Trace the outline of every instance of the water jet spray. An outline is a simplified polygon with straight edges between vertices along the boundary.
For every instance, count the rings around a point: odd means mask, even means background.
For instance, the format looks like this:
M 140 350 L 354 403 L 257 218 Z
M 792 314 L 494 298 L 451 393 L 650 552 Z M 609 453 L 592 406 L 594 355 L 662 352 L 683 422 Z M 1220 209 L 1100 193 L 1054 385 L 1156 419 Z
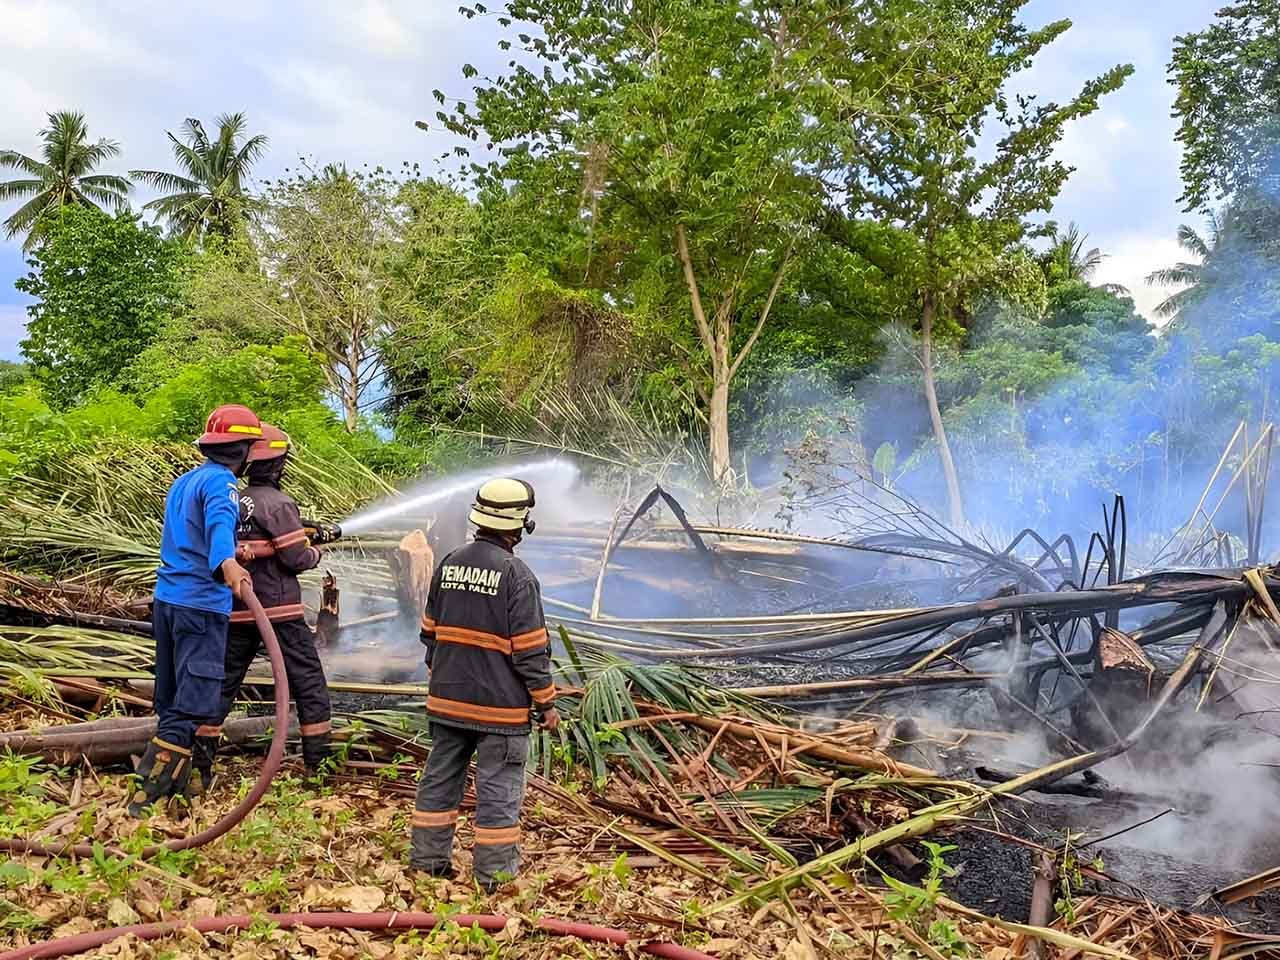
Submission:
M 558 457 L 532 462 L 496 463 L 488 467 L 430 481 L 390 502 L 359 511 L 339 524 L 344 535 L 352 535 L 391 523 L 393 529 L 397 528 L 394 522 L 464 494 L 473 494 L 485 480 L 495 476 L 509 475 L 527 480 L 536 486 L 539 480 L 554 482 L 567 490 L 579 476 L 578 468 L 570 461 Z

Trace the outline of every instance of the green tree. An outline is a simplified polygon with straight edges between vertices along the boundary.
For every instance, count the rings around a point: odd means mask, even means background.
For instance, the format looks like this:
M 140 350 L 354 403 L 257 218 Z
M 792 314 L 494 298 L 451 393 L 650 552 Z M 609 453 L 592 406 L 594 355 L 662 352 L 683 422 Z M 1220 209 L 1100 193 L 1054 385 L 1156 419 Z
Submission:
M 339 167 L 328 167 L 320 172 L 304 172 L 275 184 L 267 191 L 260 228 L 255 237 L 263 258 L 265 272 L 283 293 L 275 305 L 280 330 L 301 336 L 310 351 L 322 357 L 326 389 L 340 405 L 347 429 L 354 432 L 371 390 L 381 381 L 384 366 L 383 341 L 390 330 L 400 322 L 406 309 L 404 290 L 391 267 L 403 238 L 403 209 L 397 198 L 401 184 L 381 170 L 353 173 Z M 244 287 L 260 288 L 259 277 L 245 275 Z M 272 306 L 259 300 L 259 309 Z
M 1065 231 L 1060 231 L 1054 226 L 1049 245 L 1038 258 L 1048 285 L 1076 281 L 1090 282 L 1105 257 L 1098 247 L 1084 248 L 1089 236 L 1081 232 L 1077 224 L 1071 221 Z M 1120 284 L 1104 284 L 1100 287 L 1118 296 L 1126 296 L 1129 290 Z
M 1048 247 L 1038 258 L 1049 284 L 1071 281 L 1090 281 L 1103 259 L 1103 255 L 1097 246 L 1086 250 L 1087 234 L 1082 234 L 1077 224 L 1071 221 L 1065 231 L 1054 230 Z
M 720 480 L 730 472 L 729 403 L 731 385 L 786 292 L 783 282 L 821 202 L 820 169 L 826 147 L 824 122 L 844 95 L 835 87 L 817 82 L 828 58 L 849 53 L 835 41 L 861 12 L 833 0 L 800 4 L 771 0 L 732 4 L 700 0 L 668 0 L 622 5 L 606 0 L 522 0 L 506 4 L 500 21 L 513 30 L 499 45 L 520 48 L 545 69 L 532 69 L 515 60 L 505 75 L 476 84 L 474 112 L 465 102 L 436 115 L 446 127 L 473 140 L 483 136 L 497 146 L 502 159 L 475 171 L 482 183 L 540 184 L 547 195 L 571 196 L 581 211 L 572 227 L 584 238 L 582 276 L 596 279 L 628 310 L 659 305 L 684 316 L 672 336 L 689 355 L 689 375 L 706 428 L 710 470 Z
M 901 225 L 916 242 L 894 268 L 915 292 L 920 363 L 927 406 L 947 486 L 950 518 L 957 522 L 964 516 L 959 481 L 946 435 L 935 384 L 934 337 L 959 331 L 980 297 L 993 291 L 1012 299 L 1036 294 L 1023 286 L 1029 279 L 1016 246 L 1030 233 L 1029 215 L 1047 211 L 1073 169 L 1052 155 L 1068 123 L 1095 111 L 1101 96 L 1120 87 L 1133 69 L 1121 65 L 1086 83 L 1080 93 L 1064 105 L 1007 94 L 1009 78 L 1031 65 L 1036 55 L 1071 26 L 1065 19 L 1032 30 L 1017 21 L 1024 0 L 897 0 L 882 12 L 884 28 L 861 33 L 851 79 L 881 91 L 879 109 L 856 114 L 842 145 L 849 159 L 841 197 L 848 216 L 867 216 Z M 993 138 L 993 150 L 977 149 Z
M 0 183 L 0 201 L 31 198 L 5 221 L 6 238 L 11 238 L 23 232 L 27 233 L 24 250 L 31 250 L 44 235 L 44 215 L 67 205 L 93 207 L 103 206 L 116 211 L 124 206 L 131 184 L 128 179 L 116 175 L 92 173 L 102 162 L 119 154 L 119 145 L 105 138 L 89 143 L 84 114 L 72 111 L 61 111 L 48 114 L 48 126 L 39 132 L 43 142 L 39 160 L 14 150 L 0 150 L 0 166 L 19 170 L 25 177 Z
M 209 410 L 222 403 L 236 402 L 248 404 L 265 420 L 278 424 L 295 411 L 321 405 L 324 369 L 319 357 L 308 351 L 303 337 L 286 336 L 273 346 L 250 345 L 217 357 L 185 365 L 169 380 L 151 390 L 142 408 L 142 420 L 152 435 L 177 440 L 185 439 L 198 432 Z M 334 422 L 333 412 L 329 410 L 328 420 Z
M 155 229 L 139 223 L 136 215 L 122 212 L 113 217 L 93 207 L 68 207 L 47 222 L 46 236 L 29 258 L 30 273 L 16 282 L 17 288 L 37 299 L 28 309 L 27 337 L 20 346 L 43 390 L 55 406 L 66 406 L 85 396 L 92 389 L 113 382 L 124 366 L 154 339 L 171 316 L 181 309 L 182 278 L 187 255 L 179 242 L 163 239 Z
M 191 240 L 200 240 L 208 236 L 230 239 L 241 225 L 261 208 L 259 202 L 247 193 L 246 186 L 253 164 L 264 154 L 268 144 L 268 138 L 262 134 L 246 137 L 247 119 L 242 112 L 217 117 L 218 133 L 216 139 L 210 140 L 200 120 L 188 117 L 184 125 L 185 143 L 172 134 L 168 134 L 180 172 L 133 170 L 131 176 L 166 194 L 144 205 L 166 219 L 175 234 Z
M 174 377 L 187 364 L 216 360 L 249 345 L 273 345 L 288 333 L 282 320 L 288 309 L 286 292 L 258 266 L 249 236 L 236 235 L 230 242 L 211 244 L 191 252 L 183 278 L 182 311 L 167 321 L 157 337 L 124 368 L 116 382 L 123 391 L 143 396 Z
M 29 375 L 29 371 L 26 365 L 9 361 L 0 360 L 0 395 L 14 392 L 26 383 Z
M 1202 209 L 1219 198 L 1248 194 L 1263 186 L 1273 190 L 1280 175 L 1280 69 L 1280 0 L 1242 0 L 1220 8 L 1215 21 L 1204 29 L 1177 37 L 1169 69 L 1170 81 L 1178 88 L 1173 112 L 1181 121 L 1176 137 L 1183 145 L 1181 169 L 1184 186 L 1182 199 L 1188 209 Z
M 405 208 L 404 239 L 390 265 L 406 297 L 406 311 L 382 346 L 391 392 L 388 409 L 407 419 L 459 422 L 469 416 L 473 381 L 502 331 L 487 307 L 512 255 L 524 256 L 531 243 L 515 225 L 512 199 L 505 190 L 474 201 L 451 186 L 427 180 L 407 182 L 398 198 Z
M 1132 299 L 1106 288 L 1093 286 L 1083 281 L 1075 280 L 1052 285 L 1047 292 L 1047 307 L 1043 323 L 1050 327 L 1064 327 L 1084 324 L 1105 333 L 1148 335 L 1151 326 L 1137 313 Z

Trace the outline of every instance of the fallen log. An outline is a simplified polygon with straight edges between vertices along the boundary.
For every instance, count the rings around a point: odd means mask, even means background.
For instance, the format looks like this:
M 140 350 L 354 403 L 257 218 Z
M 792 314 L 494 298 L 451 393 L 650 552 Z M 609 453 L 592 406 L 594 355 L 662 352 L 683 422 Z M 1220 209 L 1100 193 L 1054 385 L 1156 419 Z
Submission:
M 22 730 L 0 734 L 0 751 L 9 750 L 24 755 L 38 755 L 53 763 L 68 763 L 83 758 L 96 765 L 127 762 L 130 757 L 144 752 L 148 743 L 155 735 L 157 722 L 155 717 L 140 718 L 117 718 L 36 730 Z M 223 741 L 230 744 L 243 744 L 266 735 L 271 729 L 273 716 L 236 718 L 223 725 Z

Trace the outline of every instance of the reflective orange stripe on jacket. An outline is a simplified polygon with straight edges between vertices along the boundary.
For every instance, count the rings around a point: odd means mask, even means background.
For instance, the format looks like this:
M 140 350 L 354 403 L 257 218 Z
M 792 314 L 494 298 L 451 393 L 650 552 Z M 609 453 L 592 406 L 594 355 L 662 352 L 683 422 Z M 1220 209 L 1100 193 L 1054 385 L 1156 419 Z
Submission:
M 525 708 L 516 708 L 494 707 L 470 703 L 429 695 L 427 699 L 427 710 L 446 716 L 481 723 L 507 726 L 516 725 L 526 726 L 529 722 L 529 710 Z

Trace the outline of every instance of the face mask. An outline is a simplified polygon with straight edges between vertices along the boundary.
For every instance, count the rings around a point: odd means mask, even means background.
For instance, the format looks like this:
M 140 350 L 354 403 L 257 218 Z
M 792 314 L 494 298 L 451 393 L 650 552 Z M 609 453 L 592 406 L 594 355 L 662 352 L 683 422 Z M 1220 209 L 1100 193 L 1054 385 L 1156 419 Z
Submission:
M 278 486 L 283 474 L 288 454 L 265 461 L 255 461 L 250 463 L 248 469 L 248 475 L 251 482 L 267 485 Z
M 217 463 L 228 468 L 238 477 L 242 476 L 248 464 L 248 456 L 250 441 L 232 443 L 201 445 L 200 450 L 210 461 Z

